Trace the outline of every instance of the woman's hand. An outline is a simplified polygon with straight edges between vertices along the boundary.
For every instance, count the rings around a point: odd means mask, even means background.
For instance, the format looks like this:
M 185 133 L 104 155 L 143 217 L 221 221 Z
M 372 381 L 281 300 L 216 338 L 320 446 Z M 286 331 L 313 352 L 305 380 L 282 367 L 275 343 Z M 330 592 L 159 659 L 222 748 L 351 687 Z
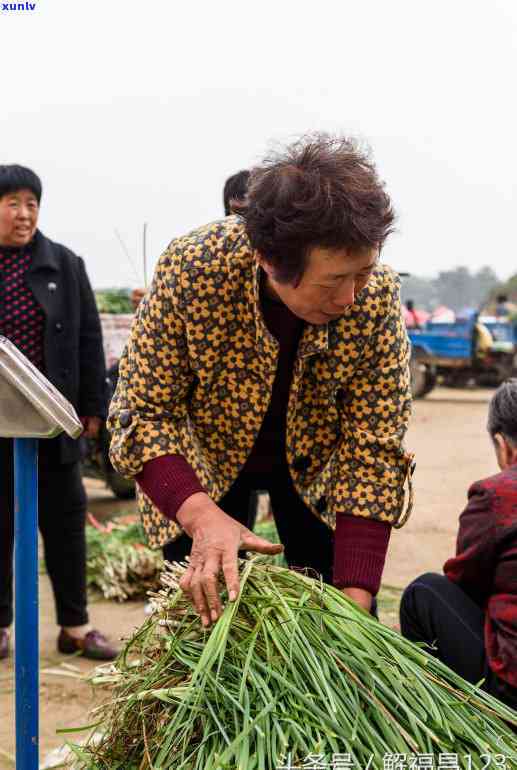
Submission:
M 356 602 L 359 606 L 366 610 L 368 613 L 371 611 L 372 601 L 372 594 L 365 590 L 360 588 L 348 587 L 342 589 L 343 593 L 349 598 Z
M 218 576 L 223 573 L 230 601 L 234 601 L 239 594 L 238 550 L 247 550 L 269 555 L 274 555 L 283 551 L 283 545 L 273 544 L 263 538 L 257 536 L 246 527 L 225 513 L 204 493 L 196 493 L 188 498 L 179 509 L 176 517 L 179 524 L 193 540 L 189 566 L 180 583 L 181 589 L 189 596 L 205 627 L 216 621 L 222 613 L 222 607 L 218 589 Z

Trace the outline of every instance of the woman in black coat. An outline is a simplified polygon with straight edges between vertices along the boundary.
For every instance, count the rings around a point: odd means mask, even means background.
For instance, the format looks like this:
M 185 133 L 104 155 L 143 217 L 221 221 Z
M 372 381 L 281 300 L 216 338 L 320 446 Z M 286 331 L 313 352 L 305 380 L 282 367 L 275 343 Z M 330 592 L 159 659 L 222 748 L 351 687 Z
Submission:
M 86 272 L 83 260 L 65 247 L 46 238 L 37 228 L 42 188 L 40 180 L 34 172 L 21 166 L 0 166 L 0 333 L 11 340 L 74 406 L 81 418 L 87 437 L 95 437 L 105 416 L 105 367 L 100 322 L 94 296 Z M 81 651 L 85 657 L 107 660 L 113 659 L 117 652 L 103 635 L 90 627 L 87 610 L 85 523 L 86 497 L 80 473 L 79 443 L 63 435 L 53 439 L 41 441 L 39 445 L 39 526 L 43 541 L 47 570 L 53 587 L 58 625 L 62 627 L 58 639 L 58 651 L 69 654 Z M 0 499 L 0 659 L 9 655 L 9 629 L 13 616 L 12 567 L 13 535 L 13 448 L 11 439 L 0 439 L 0 482 L 3 493 Z

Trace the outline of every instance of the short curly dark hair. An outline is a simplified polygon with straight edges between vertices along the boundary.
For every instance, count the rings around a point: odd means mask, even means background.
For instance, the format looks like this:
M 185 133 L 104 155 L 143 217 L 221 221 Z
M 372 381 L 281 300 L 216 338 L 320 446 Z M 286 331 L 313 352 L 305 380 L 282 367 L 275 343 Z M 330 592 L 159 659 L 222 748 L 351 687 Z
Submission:
M 240 213 L 244 217 L 251 244 L 275 270 L 275 277 L 279 282 L 297 285 L 303 276 L 309 251 L 315 247 L 349 250 L 353 255 L 382 245 L 393 229 L 395 216 L 390 199 L 377 173 L 369 152 L 354 139 L 323 134 L 311 134 L 303 137 L 280 153 L 271 155 L 252 171 L 248 188 L 248 200 Z

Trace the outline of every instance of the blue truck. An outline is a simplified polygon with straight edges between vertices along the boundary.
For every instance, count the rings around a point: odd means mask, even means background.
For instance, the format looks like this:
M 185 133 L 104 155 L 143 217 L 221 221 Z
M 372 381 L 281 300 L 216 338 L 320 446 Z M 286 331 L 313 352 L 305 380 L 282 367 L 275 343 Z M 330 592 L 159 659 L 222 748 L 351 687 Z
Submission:
M 479 385 L 496 386 L 505 379 L 513 375 L 516 369 L 517 328 L 508 322 L 496 319 L 481 317 L 474 313 L 471 317 L 451 323 L 435 322 L 429 321 L 417 329 L 408 329 L 412 347 L 411 370 L 412 393 L 415 398 L 422 398 L 433 389 L 439 380 L 451 387 L 464 387 L 473 382 Z

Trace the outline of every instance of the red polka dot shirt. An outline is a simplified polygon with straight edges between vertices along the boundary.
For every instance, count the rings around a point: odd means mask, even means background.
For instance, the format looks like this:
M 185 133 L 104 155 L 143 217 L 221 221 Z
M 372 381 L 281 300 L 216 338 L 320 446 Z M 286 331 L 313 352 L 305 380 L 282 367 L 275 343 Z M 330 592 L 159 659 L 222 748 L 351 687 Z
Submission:
M 44 346 L 43 348 L 45 318 L 44 313 L 26 282 L 26 275 L 32 260 L 30 245 L 24 248 L 17 248 L 0 246 L 0 334 L 6 337 L 21 350 L 38 369 L 44 370 Z

